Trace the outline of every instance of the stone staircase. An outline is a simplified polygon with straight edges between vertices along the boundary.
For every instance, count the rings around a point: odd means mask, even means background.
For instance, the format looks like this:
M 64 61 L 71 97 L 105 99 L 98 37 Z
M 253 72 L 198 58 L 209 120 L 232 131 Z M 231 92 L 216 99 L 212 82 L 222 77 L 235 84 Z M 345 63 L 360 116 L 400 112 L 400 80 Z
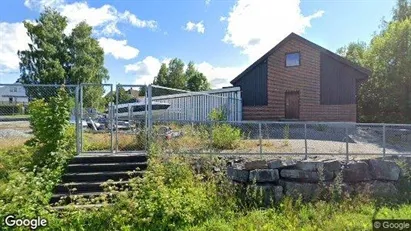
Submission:
M 138 152 L 136 153 L 123 153 L 109 154 L 105 153 L 81 154 L 73 158 L 67 167 L 65 173 L 62 177 L 62 182 L 55 187 L 53 196 L 49 202 L 53 205 L 60 201 L 59 206 L 53 206 L 57 209 L 62 209 L 64 206 L 80 196 L 83 198 L 93 198 L 101 195 L 105 193 L 101 185 L 108 180 L 112 180 L 110 184 L 118 186 L 123 186 L 127 184 L 130 177 L 141 176 L 147 167 L 147 156 L 145 152 Z M 96 207 L 101 206 L 97 203 L 92 205 L 89 204 L 82 207 Z M 134 170 L 136 170 L 131 176 L 130 173 Z

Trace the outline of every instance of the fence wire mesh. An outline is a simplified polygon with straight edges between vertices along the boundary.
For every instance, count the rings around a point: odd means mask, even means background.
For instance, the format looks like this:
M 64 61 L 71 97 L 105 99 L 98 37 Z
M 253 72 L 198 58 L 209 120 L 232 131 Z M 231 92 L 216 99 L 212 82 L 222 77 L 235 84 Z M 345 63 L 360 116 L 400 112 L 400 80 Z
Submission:
M 113 114 L 108 111 L 109 105 L 113 105 L 115 98 L 113 95 L 113 86 L 110 84 L 100 85 L 102 84 L 82 84 L 80 87 L 80 117 L 81 125 L 80 140 L 81 152 L 85 153 L 88 152 L 112 152 L 114 143 L 112 124 Z
M 146 150 L 148 142 L 151 138 L 163 146 L 166 152 L 176 154 L 260 155 L 291 155 L 340 157 L 346 159 L 362 158 L 362 156 L 411 155 L 411 125 L 391 124 L 374 124 L 323 122 L 295 122 L 241 121 L 241 99 L 238 89 L 234 88 L 219 91 L 191 92 L 157 86 L 93 84 L 63 86 L 69 94 L 71 116 L 67 119 L 76 131 L 78 152 L 125 152 Z M 47 102 L 56 95 L 61 86 L 46 85 L 0 84 L 0 147 L 11 147 L 21 145 L 33 136 L 29 121 L 30 104 L 36 100 L 41 99 Z
M 116 146 L 115 148 L 117 152 L 126 152 L 144 150 L 147 148 L 147 138 L 148 136 L 146 127 L 148 118 L 148 112 L 147 87 L 142 85 L 117 85 L 115 95 L 116 101 L 113 108 L 115 125 L 114 124 Z
M 75 113 L 76 111 L 76 97 L 78 100 L 78 90 L 77 86 L 40 85 L 18 84 L 0 84 L 0 149 L 7 149 L 23 145 L 27 141 L 34 137 L 32 128 L 29 121 L 30 104 L 39 101 L 45 102 L 37 105 L 46 106 L 53 98 L 57 96 L 59 90 L 62 89 L 68 93 L 69 106 L 71 111 L 70 118 L 67 118 L 72 129 L 71 131 L 76 131 Z
M 292 155 L 307 156 L 320 156 L 324 158 L 358 159 L 372 156 L 397 155 L 411 155 L 411 125 L 405 125 L 401 126 L 395 125 L 371 124 L 311 122 L 266 122 L 244 121 L 231 122 L 227 121 L 157 121 L 154 125 L 154 132 L 157 136 L 157 141 L 165 147 L 166 152 L 178 154 L 206 154 L 231 155 L 273 155 L 288 156 Z

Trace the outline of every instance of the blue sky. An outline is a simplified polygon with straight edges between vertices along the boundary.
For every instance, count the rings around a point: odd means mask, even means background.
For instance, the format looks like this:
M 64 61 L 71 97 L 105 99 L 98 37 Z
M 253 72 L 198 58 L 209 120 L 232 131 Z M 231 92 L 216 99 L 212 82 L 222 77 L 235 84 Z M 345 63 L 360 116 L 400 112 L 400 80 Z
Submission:
M 230 85 L 229 81 L 290 33 L 294 32 L 332 51 L 352 41 L 369 41 L 373 33 L 377 30 L 382 18 L 390 18 L 395 1 L 385 0 L 354 0 L 340 1 L 310 0 L 305 1 L 291 0 L 286 1 L 264 0 L 114 0 L 109 1 L 37 0 L 1 0 L 0 5 L 0 83 L 12 83 L 18 78 L 18 65 L 17 50 L 24 49 L 29 41 L 21 21 L 36 19 L 44 6 L 53 6 L 69 19 L 68 33 L 79 22 L 84 20 L 94 27 L 94 37 L 98 39 L 105 52 L 105 65 L 111 74 L 109 83 L 138 84 L 151 83 L 162 62 L 167 62 L 176 56 L 186 62 L 194 61 L 198 69 L 206 75 L 214 88 Z

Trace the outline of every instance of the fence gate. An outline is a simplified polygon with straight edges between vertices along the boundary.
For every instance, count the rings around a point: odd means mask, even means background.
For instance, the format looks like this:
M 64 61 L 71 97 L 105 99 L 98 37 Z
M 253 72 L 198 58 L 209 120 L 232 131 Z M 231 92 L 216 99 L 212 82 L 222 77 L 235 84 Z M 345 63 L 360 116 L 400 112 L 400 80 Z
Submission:
M 114 123 L 113 127 L 115 139 L 115 145 L 114 150 L 117 152 L 133 152 L 146 150 L 147 144 L 147 127 L 149 119 L 148 110 L 149 101 L 147 95 L 147 86 L 143 85 L 125 85 L 117 84 L 115 92 L 115 99 L 114 103 L 110 104 L 109 107 L 110 114 L 114 115 L 113 121 Z
M 113 94 L 113 84 L 90 84 L 81 84 L 79 88 L 79 110 L 76 118 L 78 118 L 79 133 L 77 139 L 79 143 L 77 144 L 81 153 L 112 153 L 114 149 L 114 141 L 112 121 L 113 121 L 113 116 L 112 111 L 108 110 L 108 106 L 113 104 L 115 98 Z

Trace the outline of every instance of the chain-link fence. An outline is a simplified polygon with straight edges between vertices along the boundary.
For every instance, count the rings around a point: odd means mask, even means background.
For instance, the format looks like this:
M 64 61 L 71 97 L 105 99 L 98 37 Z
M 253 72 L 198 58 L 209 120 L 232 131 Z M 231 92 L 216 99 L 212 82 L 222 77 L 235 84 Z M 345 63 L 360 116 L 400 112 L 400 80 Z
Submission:
M 146 150 L 148 136 L 146 127 L 148 118 L 148 112 L 147 87 L 143 85 L 117 85 L 115 95 L 115 103 L 112 108 L 114 115 L 114 125 L 116 146 L 115 147 L 116 152 L 129 152 L 133 151 Z
M 0 84 L 0 149 L 7 149 L 23 145 L 25 143 L 33 137 L 32 127 L 30 126 L 29 117 L 30 104 L 37 101 L 42 101 L 43 103 L 36 104 L 36 107 L 43 107 L 50 102 L 52 98 L 57 96 L 59 89 L 64 89 L 68 94 L 68 103 L 72 113 L 69 121 L 73 131 L 79 132 L 79 127 L 76 126 L 75 114 L 77 107 L 77 99 L 79 99 L 79 95 L 78 86 L 72 85 L 64 85 L 66 86 L 54 85 L 28 84 Z M 37 110 L 41 110 L 43 108 L 36 108 Z
M 112 122 L 115 115 L 107 109 L 115 103 L 115 98 L 113 85 L 109 84 L 80 84 L 80 88 L 79 113 L 78 117 L 80 121 L 81 127 L 79 134 L 79 142 L 80 152 L 84 153 L 89 152 L 104 152 L 111 153 L 114 148 L 114 139 Z
M 241 155 L 259 155 L 263 156 L 270 155 L 290 156 L 294 155 L 305 156 L 320 156 L 324 158 L 358 159 L 373 156 L 400 155 L 411 155 L 411 125 L 375 124 L 344 123 L 336 122 L 273 122 L 239 121 L 232 122 L 226 121 L 175 121 L 169 120 L 155 123 L 153 128 L 157 141 L 162 144 L 166 152 L 182 154 L 198 154 Z
M 71 111 L 70 124 L 76 129 L 77 152 L 125 152 L 146 150 L 149 138 L 154 136 L 154 141 L 160 142 L 168 153 L 247 155 L 291 155 L 340 157 L 345 159 L 360 158 L 364 156 L 411 155 L 411 125 L 391 124 L 369 124 L 326 122 L 287 122 L 241 121 L 241 96 L 238 88 L 232 88 L 201 92 L 191 92 L 158 86 L 95 84 L 65 85 L 64 89 L 69 93 Z M 0 148 L 22 145 L 33 136 L 29 122 L 29 105 L 38 98 L 47 102 L 56 95 L 61 86 L 49 85 L 0 84 Z

